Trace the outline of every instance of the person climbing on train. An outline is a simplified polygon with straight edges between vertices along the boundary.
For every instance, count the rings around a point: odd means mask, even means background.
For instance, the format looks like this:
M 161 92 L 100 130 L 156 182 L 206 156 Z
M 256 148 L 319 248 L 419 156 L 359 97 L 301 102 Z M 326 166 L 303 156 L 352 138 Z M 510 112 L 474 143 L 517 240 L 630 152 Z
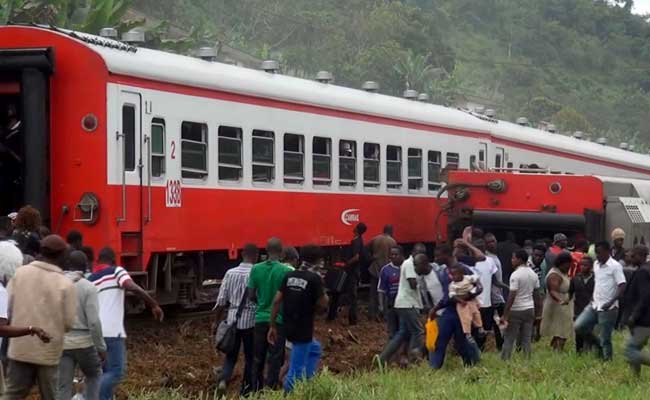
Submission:
M 279 385 L 279 375 L 284 358 L 285 346 L 285 331 L 282 318 L 282 314 L 278 315 L 276 323 L 276 339 L 273 345 L 268 344 L 267 338 L 270 327 L 271 308 L 276 294 L 281 286 L 284 278 L 291 268 L 280 262 L 283 249 L 282 242 L 279 238 L 269 238 L 266 247 L 267 259 L 253 266 L 249 277 L 248 286 L 249 299 L 257 305 L 255 314 L 254 345 L 253 391 L 259 391 L 267 387 L 275 390 Z M 264 373 L 266 368 L 266 377 Z
M 298 380 L 311 379 L 316 373 L 322 350 L 320 342 L 314 338 L 314 321 L 316 313 L 320 310 L 326 311 L 328 301 L 321 276 L 314 272 L 312 272 L 323 258 L 321 247 L 311 244 L 301 247 L 301 265 L 295 271 L 291 271 L 286 274 L 279 289 L 275 295 L 270 318 L 270 326 L 267 337 L 269 343 L 275 347 L 278 336 L 277 318 L 282 306 L 283 322 L 287 340 L 292 343 L 288 372 L 284 382 L 284 392 L 291 392 Z
M 93 283 L 99 292 L 98 297 L 101 323 L 103 334 L 107 349 L 107 356 L 103 368 L 103 373 L 100 385 L 100 400 L 111 400 L 117 387 L 120 383 L 124 375 L 126 367 L 126 347 L 125 343 L 126 335 L 124 324 L 125 298 L 126 291 L 133 294 L 149 306 L 154 317 L 157 321 L 162 322 L 164 314 L 157 302 L 141 287 L 135 283 L 125 269 L 116 265 L 116 253 L 109 247 L 104 247 L 98 253 L 98 263 L 93 274 L 89 276 L 88 280 Z
M 258 250 L 256 244 L 245 244 L 242 253 L 242 261 L 238 266 L 227 271 L 222 281 L 215 306 L 216 314 L 216 321 L 221 321 L 225 311 L 227 320 L 231 324 L 237 323 L 235 339 L 236 344 L 230 352 L 226 353 L 226 359 L 221 373 L 218 379 L 218 394 L 225 394 L 227 386 L 234 372 L 242 345 L 244 353 L 244 368 L 242 384 L 239 392 L 241 396 L 247 396 L 252 389 L 254 354 L 254 334 L 256 305 L 246 297 L 248 283 L 253 265 L 258 261 Z M 242 300 L 245 304 L 241 305 Z

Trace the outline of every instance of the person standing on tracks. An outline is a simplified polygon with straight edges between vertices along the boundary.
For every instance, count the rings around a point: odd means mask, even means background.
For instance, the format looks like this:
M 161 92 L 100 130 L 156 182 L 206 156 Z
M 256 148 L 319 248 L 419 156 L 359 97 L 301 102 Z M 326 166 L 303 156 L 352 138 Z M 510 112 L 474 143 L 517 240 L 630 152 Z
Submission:
M 367 227 L 362 221 L 354 227 L 353 231 L 354 237 L 350 244 L 351 256 L 347 261 L 344 269 L 346 274 L 344 286 L 345 287 L 343 295 L 348 298 L 349 306 L 348 320 L 350 325 L 356 325 L 358 321 L 357 310 L 357 294 L 360 276 L 361 268 L 366 261 L 366 253 L 363 238 L 363 234 L 367 231 Z M 330 298 L 329 311 L 327 321 L 334 321 L 337 317 L 338 309 L 340 305 L 340 301 L 341 293 L 332 293 Z
M 650 286 L 650 263 L 647 262 L 648 252 L 648 248 L 642 245 L 634 246 L 632 255 L 633 263 L 641 266 L 636 273 L 634 279 L 631 283 L 626 295 L 628 300 L 627 304 L 630 310 L 629 318 L 624 322 L 628 325 L 631 335 L 626 345 L 625 354 L 626 359 L 636 377 L 640 377 L 641 365 L 650 366 L 650 354 L 642 351 L 650 339 L 650 291 L 647 290 Z
M 98 295 L 101 325 L 107 349 L 107 357 L 103 367 L 103 373 L 100 385 L 100 400 L 109 400 L 113 398 L 114 392 L 124 376 L 126 368 L 126 348 L 125 344 L 126 334 L 124 326 L 125 294 L 128 291 L 136 296 L 149 306 L 155 319 L 162 322 L 164 315 L 162 310 L 156 301 L 141 287 L 135 283 L 124 268 L 116 265 L 116 254 L 109 246 L 99 250 L 98 263 L 93 274 L 87 279 L 94 284 L 98 291 Z
M 41 259 L 17 269 L 14 277 L 9 282 L 9 297 L 11 324 L 19 326 L 30 326 L 29 333 L 34 334 L 32 326 L 39 326 L 46 330 L 52 339 L 46 343 L 32 336 L 28 336 L 12 339 L 9 344 L 8 357 L 7 383 L 2 400 L 25 399 L 37 382 L 42 400 L 55 400 L 57 393 L 57 376 L 59 360 L 63 352 L 64 334 L 72 329 L 76 314 L 77 300 L 73 283 L 64 275 L 60 267 L 64 264 L 67 248 L 65 241 L 59 235 L 49 235 L 40 242 Z
M 99 313 L 98 292 L 94 285 L 83 277 L 87 267 L 87 258 L 83 252 L 76 250 L 69 254 L 64 269 L 65 275 L 74 283 L 77 296 L 77 312 L 76 319 L 71 331 L 64 336 L 64 350 L 58 368 L 59 381 L 58 386 L 59 400 L 70 400 L 73 395 L 73 380 L 77 365 L 85 376 L 85 386 L 84 399 L 89 400 L 98 400 L 102 372 L 101 365 L 106 358 L 106 346 L 103 336 Z
M 236 339 L 236 344 L 232 352 L 226 354 L 226 359 L 221 374 L 218 379 L 218 393 L 224 395 L 229 381 L 231 378 L 238 359 L 241 345 L 243 345 L 245 361 L 242 385 L 240 391 L 240 396 L 247 396 L 251 391 L 253 378 L 254 348 L 255 304 L 249 300 L 246 295 L 249 279 L 253 265 L 258 261 L 258 250 L 255 244 L 245 244 L 242 253 L 242 261 L 238 266 L 227 271 L 221 285 L 216 303 L 216 318 L 218 322 L 222 319 L 223 313 L 227 310 L 227 318 L 230 324 L 237 322 Z M 242 309 L 241 315 L 237 321 L 237 312 L 242 301 L 246 301 L 246 305 Z
M 390 263 L 391 258 L 390 255 L 391 249 L 398 245 L 393 238 L 394 230 L 392 225 L 386 225 L 383 229 L 383 233 L 373 238 L 369 245 L 371 252 L 372 261 L 369 268 L 370 282 L 369 304 L 368 315 L 370 320 L 375 320 L 379 317 L 378 308 L 378 300 L 379 302 L 378 287 L 381 270 Z
M 280 370 L 284 360 L 285 342 L 285 332 L 282 315 L 278 315 L 276 322 L 276 339 L 273 345 L 269 344 L 267 338 L 270 327 L 270 320 L 273 301 L 286 275 L 291 269 L 280 261 L 283 249 L 281 240 L 277 238 L 268 239 L 266 250 L 268 259 L 253 266 L 249 277 L 248 286 L 249 299 L 258 305 L 255 312 L 254 345 L 253 391 L 259 391 L 267 387 L 274 389 L 278 387 Z M 265 377 L 264 372 L 268 356 L 268 366 Z
M 619 301 L 623 296 L 625 289 L 626 281 L 621 264 L 611 257 L 611 247 L 608 242 L 604 241 L 596 244 L 596 251 L 597 259 L 594 265 L 594 274 L 595 278 L 593 299 L 590 305 L 586 307 L 575 322 L 575 332 L 585 336 L 590 336 L 592 341 L 597 341 L 592 332 L 597 325 L 600 329 L 600 345 L 602 358 L 606 361 L 610 361 L 613 356 L 611 337 L 614 330 L 619 309 Z
M 442 368 L 445 359 L 447 347 L 453 336 L 457 351 L 461 355 L 464 364 L 468 366 L 477 363 L 480 357 L 480 353 L 476 347 L 471 345 L 463 331 L 461 323 L 456 308 L 455 300 L 449 297 L 449 287 L 452 280 L 451 273 L 451 267 L 457 265 L 458 261 L 454 255 L 451 247 L 445 244 L 435 247 L 435 262 L 444 268 L 440 273 L 440 282 L 443 292 L 443 297 L 434 308 L 430 311 L 429 319 L 433 319 L 437 318 L 439 331 L 434 352 L 429 354 L 429 364 L 434 369 L 438 369 Z M 467 265 L 460 264 L 465 275 L 472 275 L 473 273 Z M 475 293 L 476 297 L 481 293 Z M 441 311 L 440 316 L 436 315 Z
M 302 262 L 299 268 L 286 274 L 279 289 L 275 295 L 270 318 L 270 326 L 267 337 L 269 344 L 275 346 L 278 336 L 278 330 L 277 321 L 281 306 L 286 337 L 292 344 L 288 370 L 284 385 L 285 392 L 291 392 L 297 380 L 310 379 L 315 375 L 322 352 L 320 342 L 314 339 L 314 320 L 317 310 L 327 310 L 328 297 L 325 293 L 321 276 L 314 272 L 322 258 L 322 249 L 316 245 L 306 245 L 301 248 L 301 254 Z

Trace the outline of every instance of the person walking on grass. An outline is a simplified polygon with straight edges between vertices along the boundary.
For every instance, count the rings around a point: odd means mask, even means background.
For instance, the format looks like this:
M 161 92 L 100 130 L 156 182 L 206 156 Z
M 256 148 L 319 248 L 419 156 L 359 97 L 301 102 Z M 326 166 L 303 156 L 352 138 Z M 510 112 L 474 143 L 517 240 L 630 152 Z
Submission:
M 514 270 L 510 277 L 509 295 L 502 320 L 505 327 L 505 337 L 501 356 L 503 360 L 509 360 L 516 341 L 522 349 L 525 356 L 530 358 L 534 323 L 536 318 L 536 310 L 540 310 L 540 283 L 537 275 L 527 263 L 528 255 L 525 250 L 518 250 L 513 254 L 512 263 Z
M 276 322 L 282 306 L 283 321 L 286 334 L 286 339 L 292 343 L 288 372 L 284 382 L 284 389 L 287 393 L 292 391 L 297 381 L 312 378 L 316 372 L 322 351 L 320 342 L 314 339 L 314 321 L 316 312 L 327 310 L 328 299 L 325 293 L 322 278 L 317 273 L 313 272 L 322 259 L 322 251 L 320 247 L 312 244 L 301 247 L 301 256 L 302 262 L 299 268 L 286 274 L 274 299 L 270 319 L 270 326 L 267 337 L 268 342 L 275 347 L 278 337 L 278 327 Z
M 387 331 L 389 340 L 397 333 L 399 326 L 399 319 L 395 310 L 395 300 L 398 292 L 400 279 L 401 267 L 404 261 L 403 249 L 399 246 L 393 246 L 390 250 L 390 258 L 391 262 L 383 267 L 380 272 L 378 286 L 379 308 L 386 321 L 387 327 Z
M 570 289 L 570 295 L 574 300 L 574 321 L 589 304 L 593 296 L 594 287 L 593 260 L 590 256 L 584 255 L 580 262 L 580 272 L 571 280 Z M 589 343 L 589 336 L 585 337 L 578 333 L 575 334 L 576 353 L 581 353 L 591 349 L 597 343 Z
M 106 360 L 103 365 L 103 372 L 100 385 L 100 400 L 111 400 L 126 371 L 126 334 L 124 326 L 125 296 L 126 292 L 133 294 L 149 306 L 154 317 L 157 321 L 162 322 L 164 314 L 157 302 L 141 287 L 135 283 L 125 269 L 116 265 L 116 254 L 109 246 L 100 250 L 98 256 L 98 263 L 95 268 L 95 272 L 89 276 L 88 280 L 94 284 L 98 291 L 98 295 L 100 318 L 104 340 L 106 344 L 107 354 Z
M 383 233 L 373 238 L 370 242 L 368 246 L 371 250 L 372 261 L 369 267 L 370 283 L 369 303 L 368 314 L 370 320 L 376 320 L 378 317 L 378 305 L 379 297 L 378 290 L 381 270 L 390 263 L 390 252 L 397 244 L 393 238 L 394 234 L 394 230 L 392 225 L 386 225 L 383 229 Z
M 63 352 L 64 334 L 72 328 L 76 317 L 77 303 L 74 284 L 63 273 L 60 267 L 64 265 L 67 248 L 65 241 L 58 235 L 49 235 L 40 242 L 41 252 L 40 259 L 17 269 L 15 276 L 9 282 L 9 297 L 11 324 L 18 326 L 39 326 L 46 330 L 51 337 L 50 342 L 44 342 L 40 339 L 32 336 L 25 336 L 12 339 L 9 344 L 8 355 L 7 386 L 1 399 L 5 400 L 24 399 L 29 395 L 33 386 L 37 384 L 42 400 L 55 400 L 57 393 L 58 364 Z
M 630 330 L 630 336 L 626 344 L 625 353 L 625 357 L 633 373 L 639 378 L 642 366 L 650 366 L 650 354 L 643 351 L 650 338 L 650 264 L 647 260 L 648 254 L 648 247 L 641 245 L 633 247 L 632 256 L 632 260 L 635 265 L 641 265 L 637 272 L 633 281 L 627 291 L 630 293 L 625 295 L 629 300 L 628 305 L 630 308 L 630 316 L 626 322 Z
M 625 291 L 626 281 L 621 264 L 612 258 L 610 244 L 605 241 L 596 244 L 596 250 L 597 260 L 594 265 L 594 274 L 595 278 L 593 299 L 590 305 L 586 307 L 575 322 L 575 330 L 578 334 L 590 337 L 593 342 L 598 341 L 593 334 L 594 327 L 598 326 L 600 330 L 600 336 L 599 341 L 602 358 L 606 361 L 612 360 L 613 354 L 611 338 L 615 326 L 619 308 L 618 303 Z
M 248 299 L 247 288 L 250 275 L 253 265 L 258 261 L 258 250 L 255 244 L 245 244 L 242 253 L 242 261 L 237 267 L 229 269 L 223 278 L 216 303 L 216 320 L 220 321 L 226 311 L 226 317 L 229 323 L 237 323 L 235 339 L 236 343 L 232 351 L 226 354 L 226 359 L 221 374 L 218 379 L 218 393 L 225 395 L 227 385 L 231 378 L 239 356 L 240 348 L 243 344 L 244 356 L 245 360 L 242 384 L 239 392 L 241 396 L 247 396 L 252 389 L 254 353 L 254 337 L 255 315 L 256 306 Z M 243 307 L 237 320 L 237 316 L 240 306 Z M 241 305 L 242 301 L 246 304 Z
M 58 386 L 59 400 L 70 400 L 73 395 L 73 383 L 75 371 L 78 366 L 85 376 L 85 386 L 84 399 L 89 400 L 99 400 L 100 381 L 102 373 L 102 364 L 106 359 L 106 346 L 103 336 L 99 313 L 98 292 L 94 285 L 83 277 L 87 266 L 87 258 L 83 252 L 76 250 L 70 253 L 66 262 L 64 270 L 66 276 L 74 283 L 77 296 L 77 314 L 72 330 L 64 336 L 64 350 L 58 368 L 59 381 Z
M 274 389 L 278 387 L 280 371 L 284 360 L 285 344 L 285 332 L 282 312 L 276 318 L 276 339 L 271 346 L 267 339 L 270 326 L 270 320 L 273 302 L 277 292 L 280 288 L 287 273 L 293 270 L 279 261 L 283 250 L 281 239 L 272 238 L 267 241 L 266 251 L 267 260 L 254 265 L 250 273 L 248 284 L 249 299 L 257 305 L 255 313 L 254 344 L 253 391 L 259 391 L 267 387 Z M 268 365 L 265 378 L 264 374 L 268 356 Z
M 571 338 L 574 334 L 573 323 L 573 302 L 570 297 L 569 293 L 570 287 L 570 280 L 568 277 L 568 272 L 573 262 L 571 254 L 567 252 L 561 252 L 554 258 L 555 266 L 550 269 L 546 277 L 546 282 L 547 292 L 544 304 L 541 325 L 541 336 L 551 338 L 551 347 L 557 351 L 562 351 L 567 340 Z

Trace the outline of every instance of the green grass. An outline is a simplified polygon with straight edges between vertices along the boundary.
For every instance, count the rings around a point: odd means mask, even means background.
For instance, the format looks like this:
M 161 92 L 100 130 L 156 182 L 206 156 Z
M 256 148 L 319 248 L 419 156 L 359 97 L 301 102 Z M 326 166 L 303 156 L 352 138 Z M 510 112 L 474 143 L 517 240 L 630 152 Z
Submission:
M 516 355 L 506 364 L 493 352 L 485 353 L 480 364 L 472 368 L 463 368 L 457 355 L 448 357 L 442 371 L 434 371 L 424 364 L 405 370 L 390 368 L 383 372 L 373 371 L 350 375 L 335 375 L 324 370 L 314 381 L 299 385 L 293 395 L 285 397 L 282 393 L 264 393 L 258 398 L 276 400 L 286 399 L 339 400 L 374 400 L 451 399 L 548 400 L 592 400 L 621 399 L 630 400 L 650 398 L 650 371 L 643 371 L 640 381 L 633 377 L 622 355 L 624 341 L 628 334 L 618 334 L 615 338 L 615 358 L 613 362 L 603 363 L 591 355 L 579 356 L 572 351 L 553 353 L 546 343 L 538 343 L 535 347 L 532 359 L 526 360 Z M 179 390 L 148 393 L 132 397 L 139 400 L 159 399 L 164 400 L 196 399 L 212 399 L 214 395 L 184 397 L 181 387 Z

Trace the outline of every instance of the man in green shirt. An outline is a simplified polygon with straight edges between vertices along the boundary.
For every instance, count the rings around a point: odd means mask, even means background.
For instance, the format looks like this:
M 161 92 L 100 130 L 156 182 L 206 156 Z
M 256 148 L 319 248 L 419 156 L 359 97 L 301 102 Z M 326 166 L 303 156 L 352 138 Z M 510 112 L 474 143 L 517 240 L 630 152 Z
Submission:
M 283 327 L 281 313 L 277 318 L 277 339 L 273 345 L 268 343 L 267 336 L 270 325 L 270 316 L 274 297 L 281 286 L 285 276 L 292 269 L 279 261 L 282 253 L 283 248 L 281 240 L 277 238 L 272 238 L 268 240 L 266 248 L 267 260 L 252 266 L 248 285 L 249 299 L 257 304 L 254 333 L 254 351 L 253 390 L 258 391 L 266 387 L 274 389 L 279 386 L 279 372 L 284 361 L 285 339 L 285 333 Z M 264 369 L 268 355 L 268 367 L 266 380 L 264 376 Z

